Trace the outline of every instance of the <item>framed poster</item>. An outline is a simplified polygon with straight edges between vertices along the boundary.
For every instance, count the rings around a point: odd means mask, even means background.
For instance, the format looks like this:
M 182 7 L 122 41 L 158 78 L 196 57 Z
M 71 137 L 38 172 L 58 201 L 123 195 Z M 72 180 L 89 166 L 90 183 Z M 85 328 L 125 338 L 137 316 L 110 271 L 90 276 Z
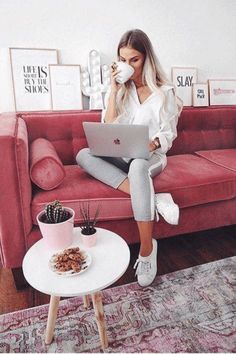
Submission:
M 26 111 L 45 110 L 49 110 L 51 105 L 50 102 L 50 91 L 48 65 L 51 64 L 57 64 L 58 60 L 58 55 L 57 50 L 53 49 L 20 48 L 9 48 L 10 54 L 11 69 L 12 75 L 15 107 L 16 111 Z
M 193 105 L 192 94 L 192 85 L 197 82 L 197 69 L 192 67 L 173 67 L 172 70 L 172 80 L 176 88 L 176 92 L 179 97 L 183 100 L 183 105 L 186 106 L 191 106 Z
M 81 82 L 81 76 L 80 65 L 49 65 L 50 86 L 51 98 L 51 110 L 78 110 L 83 109 L 82 103 Z
M 217 80 L 218 79 L 212 79 L 208 80 L 209 87 L 210 101 L 210 105 L 236 105 L 236 79 L 224 79 L 226 80 L 221 79 Z
M 202 106 L 208 106 L 209 104 L 208 85 L 207 83 L 194 83 L 192 88 L 193 92 L 193 106 L 199 107 Z

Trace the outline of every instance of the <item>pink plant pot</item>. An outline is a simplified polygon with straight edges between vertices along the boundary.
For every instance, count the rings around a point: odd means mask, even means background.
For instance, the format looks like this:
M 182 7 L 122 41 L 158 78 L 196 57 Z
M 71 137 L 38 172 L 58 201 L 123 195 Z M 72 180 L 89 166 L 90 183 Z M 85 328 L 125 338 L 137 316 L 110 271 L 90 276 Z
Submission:
M 88 247 L 92 247 L 96 244 L 97 238 L 97 232 L 93 233 L 95 234 L 90 235 L 86 235 L 82 234 L 82 233 L 81 231 L 82 242 L 84 246 Z
M 46 246 L 51 250 L 62 249 L 64 249 L 68 247 L 72 244 L 73 240 L 73 236 L 74 220 L 75 213 L 73 209 L 69 208 L 64 208 L 72 214 L 71 218 L 63 222 L 54 224 L 48 224 L 41 221 L 41 218 L 44 213 L 44 211 L 40 212 L 37 216 L 37 221 L 42 235 Z

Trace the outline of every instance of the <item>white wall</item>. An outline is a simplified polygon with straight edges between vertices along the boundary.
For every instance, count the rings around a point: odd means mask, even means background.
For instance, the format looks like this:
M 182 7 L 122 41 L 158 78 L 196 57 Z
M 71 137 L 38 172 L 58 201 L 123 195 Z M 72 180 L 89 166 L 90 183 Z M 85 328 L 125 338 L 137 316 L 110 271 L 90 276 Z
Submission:
M 204 82 L 210 78 L 236 78 L 236 0 L 0 0 L 0 48 L 18 47 L 54 48 L 59 49 L 60 63 L 65 63 L 86 65 L 88 53 L 92 48 L 100 51 L 103 63 L 110 63 L 116 56 L 116 46 L 122 34 L 128 29 L 139 28 L 145 31 L 150 37 L 162 65 L 170 78 L 171 66 L 196 66 L 198 70 L 198 82 Z M 9 84 L 9 72 L 0 69 L 0 112 L 13 109 L 12 93 Z M 0 66 L 2 61 L 0 55 Z

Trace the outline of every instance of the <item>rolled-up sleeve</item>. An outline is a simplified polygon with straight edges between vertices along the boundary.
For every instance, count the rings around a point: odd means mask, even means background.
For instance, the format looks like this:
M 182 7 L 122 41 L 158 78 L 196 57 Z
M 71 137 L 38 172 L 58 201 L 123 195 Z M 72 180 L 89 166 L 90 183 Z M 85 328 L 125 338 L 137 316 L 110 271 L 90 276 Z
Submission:
M 160 110 L 160 130 L 153 135 L 152 139 L 159 138 L 160 144 L 161 146 L 157 150 L 165 154 L 171 147 L 174 140 L 177 136 L 177 128 L 178 118 L 181 112 L 182 106 L 177 104 L 177 98 L 175 95 L 174 90 L 172 88 L 165 92 L 165 101 L 163 106 Z

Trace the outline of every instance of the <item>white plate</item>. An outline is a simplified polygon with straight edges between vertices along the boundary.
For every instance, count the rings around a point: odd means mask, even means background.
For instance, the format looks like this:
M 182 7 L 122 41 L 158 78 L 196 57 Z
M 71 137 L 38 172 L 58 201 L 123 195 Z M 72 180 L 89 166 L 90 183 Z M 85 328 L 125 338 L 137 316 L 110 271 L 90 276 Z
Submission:
M 80 252 L 85 256 L 85 259 L 83 263 L 80 271 L 78 272 L 71 270 L 63 272 L 57 270 L 55 267 L 56 261 L 55 263 L 54 257 L 59 255 L 63 254 L 64 250 L 60 252 L 53 254 L 49 261 L 49 267 L 55 274 L 66 277 L 74 276 L 79 275 L 86 271 L 88 269 L 92 262 L 92 258 L 90 254 L 86 251 L 80 248 Z M 78 248 L 76 247 L 69 247 L 69 249 Z

